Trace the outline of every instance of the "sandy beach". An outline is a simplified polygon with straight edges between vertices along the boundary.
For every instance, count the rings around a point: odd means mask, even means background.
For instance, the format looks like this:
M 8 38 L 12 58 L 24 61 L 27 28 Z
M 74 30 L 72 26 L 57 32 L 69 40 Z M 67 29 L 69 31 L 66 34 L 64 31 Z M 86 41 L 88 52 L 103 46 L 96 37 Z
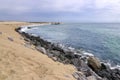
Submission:
M 34 46 L 30 45 L 25 45 L 28 43 L 26 42 L 25 42 L 21 35 L 19 35 L 16 31 L 15 33 L 15 28 L 19 27 L 23 25 L 30 25 L 34 23 L 20 22 L 0 22 L 0 80 L 75 80 L 72 75 L 75 71 L 75 70 L 74 66 L 70 65 L 65 65 L 61 63 L 58 62 L 54 62 L 52 59 L 48 58 L 48 56 L 41 53 L 36 50 L 35 50 Z

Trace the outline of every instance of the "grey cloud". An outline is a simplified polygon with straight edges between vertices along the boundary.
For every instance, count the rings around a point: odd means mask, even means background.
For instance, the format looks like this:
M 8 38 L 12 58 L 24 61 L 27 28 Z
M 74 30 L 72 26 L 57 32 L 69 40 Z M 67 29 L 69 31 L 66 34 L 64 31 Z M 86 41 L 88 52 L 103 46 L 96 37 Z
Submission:
M 35 1 L 31 0 L 0 0 L 0 18 L 3 19 L 8 19 L 12 17 L 12 19 L 17 20 L 47 20 L 47 19 L 51 21 L 54 20 L 59 20 L 63 21 L 71 19 L 78 21 L 80 21 L 84 20 L 89 21 L 93 20 L 94 21 L 98 20 L 115 21 L 115 20 L 120 21 L 118 18 L 120 18 L 120 0 L 33 0 Z

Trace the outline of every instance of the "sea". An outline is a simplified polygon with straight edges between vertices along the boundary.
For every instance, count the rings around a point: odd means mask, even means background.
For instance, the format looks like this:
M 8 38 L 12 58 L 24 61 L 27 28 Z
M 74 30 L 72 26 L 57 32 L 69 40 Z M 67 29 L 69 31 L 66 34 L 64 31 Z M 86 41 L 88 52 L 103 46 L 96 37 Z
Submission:
M 111 64 L 116 65 L 120 65 L 120 23 L 62 23 L 64 24 L 56 25 L 46 25 L 38 26 L 34 27 L 31 29 L 26 30 L 27 33 L 33 34 L 37 35 L 46 40 L 50 42 L 55 43 L 63 44 L 64 46 L 71 47 L 77 49 L 83 50 L 89 53 L 91 53 L 93 54 L 101 60 L 101 61 L 113 63 Z

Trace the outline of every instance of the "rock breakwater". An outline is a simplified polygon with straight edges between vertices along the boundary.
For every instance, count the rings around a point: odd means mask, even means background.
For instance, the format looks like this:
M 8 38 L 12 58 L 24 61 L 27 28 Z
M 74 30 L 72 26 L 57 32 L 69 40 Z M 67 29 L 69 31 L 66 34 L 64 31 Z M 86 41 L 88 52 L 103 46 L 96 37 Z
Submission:
M 58 61 L 65 64 L 71 64 L 75 66 L 78 71 L 73 74 L 74 77 L 78 80 L 120 80 L 120 70 L 118 69 L 109 69 L 111 68 L 104 63 L 100 62 L 100 60 L 94 56 L 93 55 L 83 54 L 84 53 L 80 50 L 77 50 L 73 48 L 69 47 L 66 47 L 60 44 L 57 44 L 49 42 L 48 41 L 43 39 L 39 36 L 34 36 L 36 35 L 26 33 L 25 31 L 21 31 L 22 29 L 22 27 L 18 27 L 20 28 L 14 29 L 23 36 L 25 40 L 31 42 L 29 43 L 35 45 L 35 46 L 37 50 L 42 52 L 44 54 L 48 55 L 48 57 L 49 57 L 55 61 Z

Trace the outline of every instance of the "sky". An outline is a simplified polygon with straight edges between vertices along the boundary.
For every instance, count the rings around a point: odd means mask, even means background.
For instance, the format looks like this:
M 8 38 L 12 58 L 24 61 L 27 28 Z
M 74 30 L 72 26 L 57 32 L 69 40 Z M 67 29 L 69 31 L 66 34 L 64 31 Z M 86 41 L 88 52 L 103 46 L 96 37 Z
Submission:
M 51 21 L 66 22 L 120 22 L 120 0 L 0 0 L 0 20 L 5 20 L 22 21 L 46 21 L 53 22 Z

